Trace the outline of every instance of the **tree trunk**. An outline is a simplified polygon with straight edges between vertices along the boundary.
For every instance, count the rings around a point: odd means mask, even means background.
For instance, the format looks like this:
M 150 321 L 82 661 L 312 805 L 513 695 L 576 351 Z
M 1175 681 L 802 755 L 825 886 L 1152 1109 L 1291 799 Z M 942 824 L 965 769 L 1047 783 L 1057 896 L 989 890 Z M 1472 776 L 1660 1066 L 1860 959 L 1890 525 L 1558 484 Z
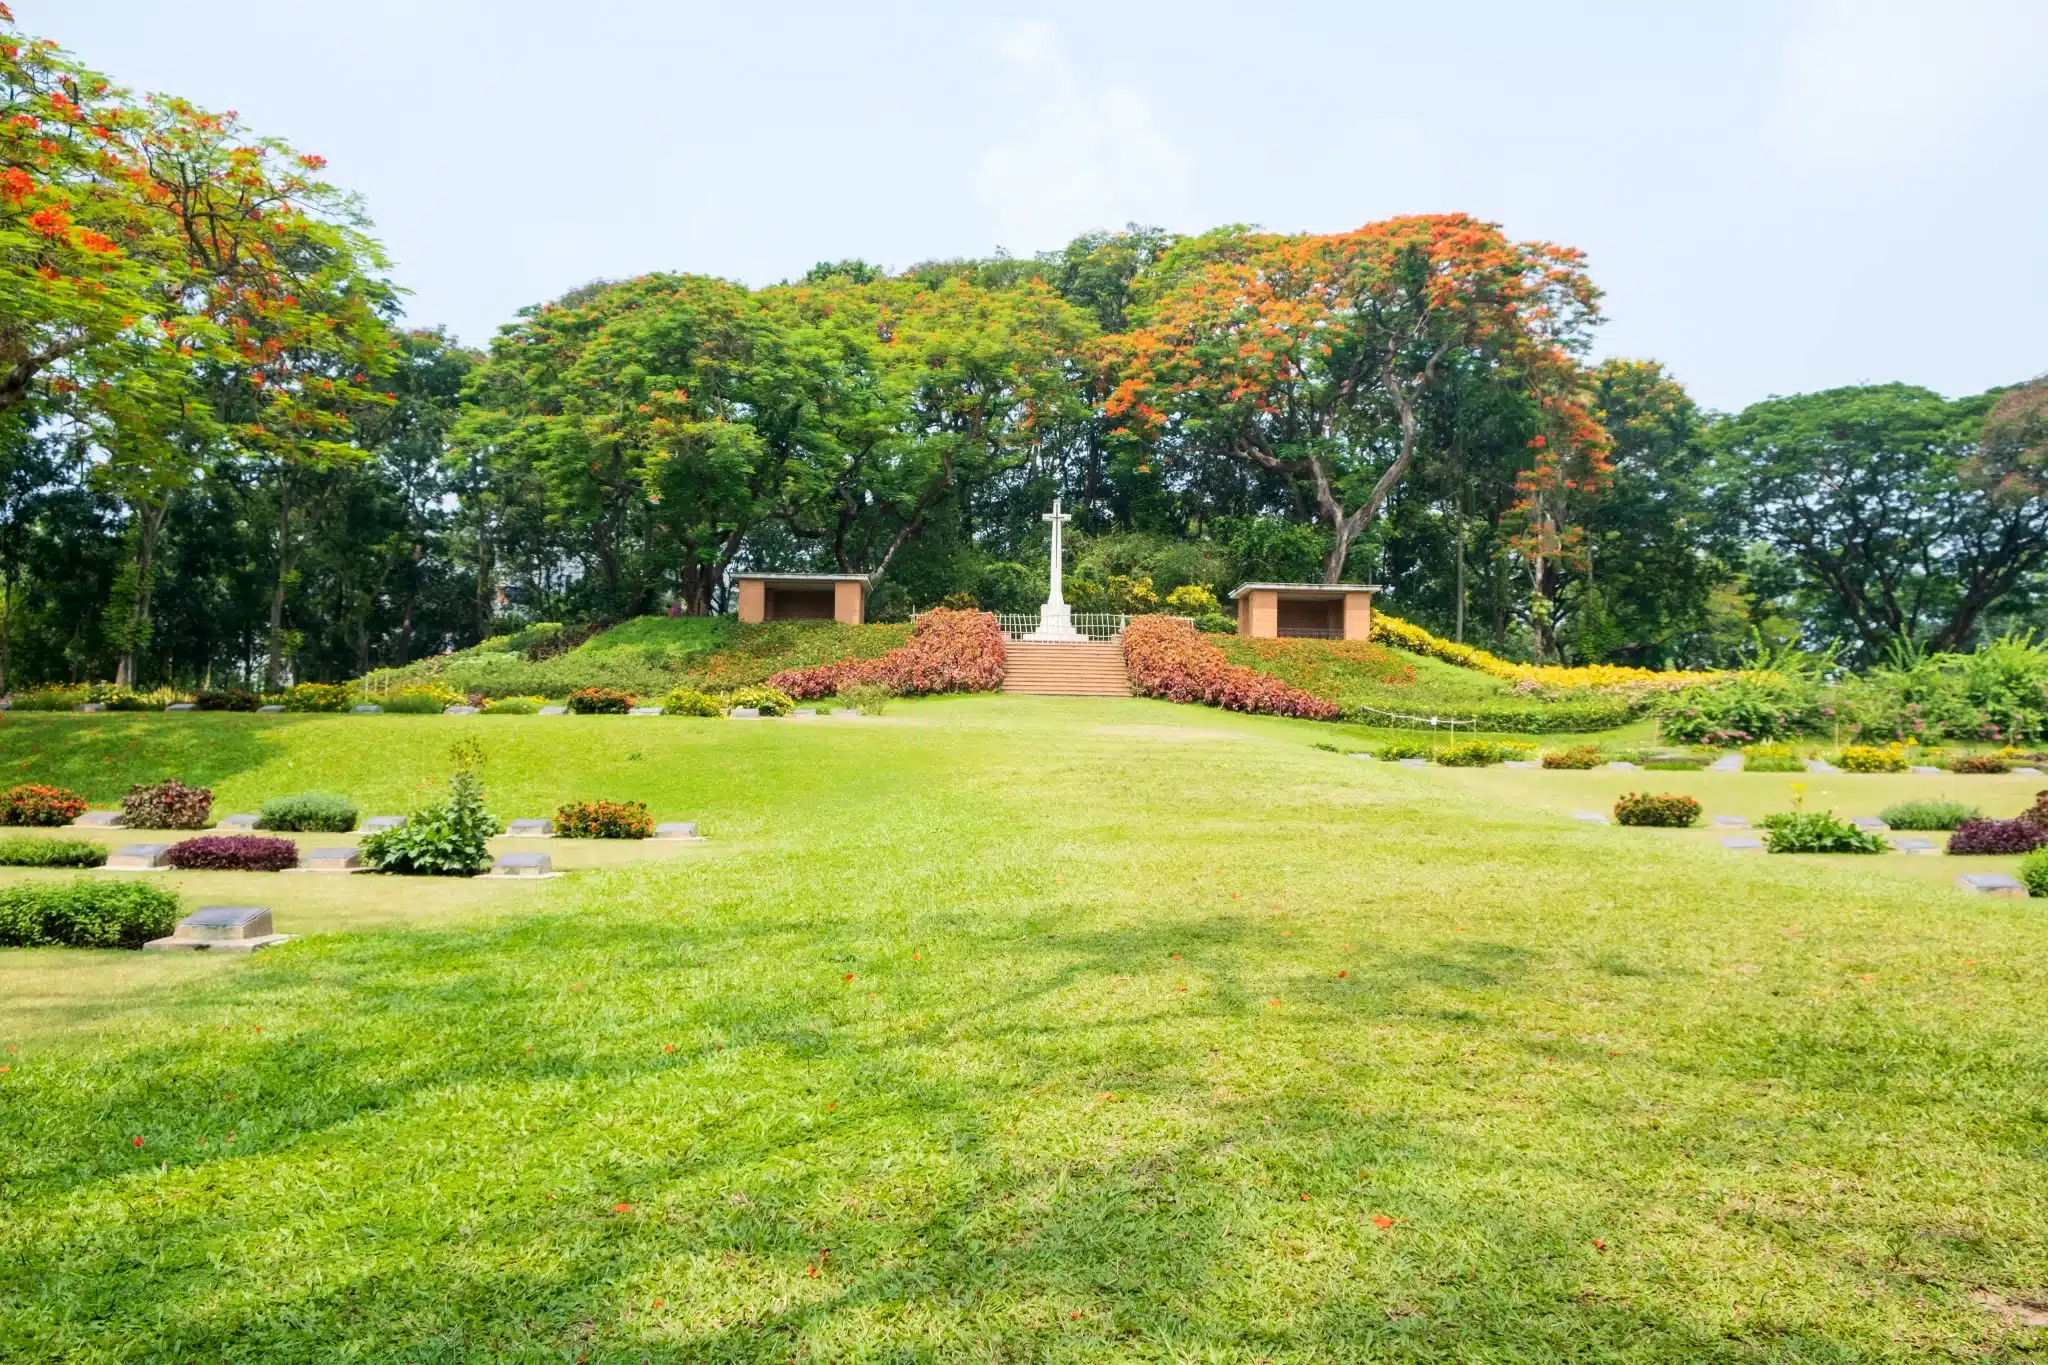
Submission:
M 154 560 L 154 543 L 167 510 L 166 504 L 154 508 L 144 507 L 137 510 L 138 537 L 135 586 L 128 627 L 124 635 L 122 652 L 118 660 L 115 681 L 119 686 L 134 687 L 137 678 L 136 655 L 150 622 Z
M 292 563 L 290 521 L 291 507 L 289 478 L 281 473 L 280 478 L 278 513 L 278 565 L 269 612 L 264 682 L 266 691 L 274 692 L 280 688 L 283 668 L 282 650 L 283 618 L 287 583 Z

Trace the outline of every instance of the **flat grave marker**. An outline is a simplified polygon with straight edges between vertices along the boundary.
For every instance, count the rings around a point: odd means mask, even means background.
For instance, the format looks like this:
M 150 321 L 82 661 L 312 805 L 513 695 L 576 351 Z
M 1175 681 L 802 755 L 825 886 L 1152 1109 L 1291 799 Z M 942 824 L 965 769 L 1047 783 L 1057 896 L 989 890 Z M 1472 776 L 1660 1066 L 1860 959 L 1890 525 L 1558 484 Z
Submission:
M 1750 827 L 1750 822 L 1748 818 L 1740 815 L 1718 815 L 1713 817 L 1712 824 L 1714 828 L 1746 829 Z
M 515 819 L 508 824 L 505 837 L 536 838 L 545 838 L 553 836 L 552 820 L 544 818 Z
M 501 855 L 495 861 L 490 875 L 495 877 L 536 879 L 557 876 L 552 867 L 550 855 L 536 852 L 520 852 Z
M 636 706 L 628 709 L 627 714 L 637 716 L 658 716 L 664 713 L 662 708 L 657 706 Z
M 113 828 L 119 825 L 122 812 L 113 810 L 89 810 L 84 812 L 71 824 L 75 827 L 86 828 Z
M 371 833 L 404 828 L 408 817 L 397 815 L 372 816 L 363 822 L 361 828 L 363 833 Z
M 2014 767 L 2012 771 L 2014 775 L 2035 776 L 2042 776 L 2042 770 L 2038 768 L 2030 766 Z
M 1610 761 L 1604 765 L 1606 770 L 1615 771 L 1634 771 L 1638 770 L 1638 765 L 1632 762 L 1620 760 Z
M 218 822 L 220 829 L 253 830 L 257 828 L 261 819 L 257 814 L 238 813 L 225 816 Z
M 815 718 L 818 714 L 815 708 L 795 708 L 792 712 L 792 718 Z
M 539 708 L 537 714 L 544 716 L 558 716 L 568 714 L 568 707 L 561 705 L 547 705 Z
M 1574 819 L 1585 823 L 1605 825 L 1610 823 L 1608 815 L 1596 812 L 1574 812 Z
M 351 707 L 351 714 L 365 715 L 370 714 L 380 714 L 384 711 L 380 705 L 364 703 L 356 705 Z
M 701 838 L 696 822 L 666 822 L 658 824 L 655 829 L 654 838 L 658 840 L 696 840 Z
M 1765 852 L 1764 842 L 1755 838 L 1730 838 L 1720 841 L 1723 848 L 1738 852 Z
M 1743 767 L 1743 761 L 1740 754 L 1730 754 L 1718 758 L 1707 766 L 1706 771 L 1719 772 L 1741 772 Z
M 1940 775 L 1943 770 L 1937 767 L 1926 765 L 1910 765 L 1908 771 L 1915 774 L 1926 775 Z
M 1807 759 L 1805 763 L 1806 771 L 1810 773 L 1819 774 L 1840 773 L 1841 769 L 1820 759 Z
M 166 843 L 133 843 L 118 848 L 110 853 L 104 866 L 108 870 L 149 871 L 162 870 L 168 868 L 167 855 L 170 845 Z
M 1505 768 L 1525 770 L 1536 769 L 1539 765 L 1535 762 L 1527 760 L 1506 760 L 1500 765 Z
M 1849 823 L 1859 829 L 1871 832 L 1887 832 L 1890 827 L 1883 820 L 1873 817 L 1855 817 L 1850 819 Z
M 167 951 L 172 950 L 250 952 L 288 941 L 289 936 L 275 933 L 270 908 L 258 906 L 206 906 L 179 921 L 171 936 L 150 941 L 143 946 L 147 950 Z
M 1399 766 L 1410 767 L 1425 767 L 1429 766 L 1429 760 L 1418 758 L 1405 758 L 1398 760 Z
M 466 716 L 479 714 L 481 708 L 464 704 L 465 705 L 452 705 L 444 708 L 444 715 Z
M 1985 873 L 1959 875 L 1955 882 L 1957 888 L 1965 891 L 2002 898 L 2025 899 L 2028 895 L 2027 889 L 2019 882 L 2007 874 Z
M 758 707 L 734 707 L 728 713 L 728 717 L 732 719 L 761 719 L 761 713 Z
M 301 850 L 299 871 L 330 874 L 351 873 L 361 869 L 360 856 L 357 847 L 344 846 L 327 846 Z
M 187 702 L 171 703 L 165 708 L 167 712 L 187 712 L 197 710 L 196 704 Z
M 1933 839 L 1917 837 L 1905 837 L 1891 839 L 1892 847 L 1901 854 L 1912 855 L 1931 855 L 1938 852 L 1938 846 Z
M 284 712 L 286 708 L 280 704 L 268 704 L 257 707 L 257 714 L 279 714 Z

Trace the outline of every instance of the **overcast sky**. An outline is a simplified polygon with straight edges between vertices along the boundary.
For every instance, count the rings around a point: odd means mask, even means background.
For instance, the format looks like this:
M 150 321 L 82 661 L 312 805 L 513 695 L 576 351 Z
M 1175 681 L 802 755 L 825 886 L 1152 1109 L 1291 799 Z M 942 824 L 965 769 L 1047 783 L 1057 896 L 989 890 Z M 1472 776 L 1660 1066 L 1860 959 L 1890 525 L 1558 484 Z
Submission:
M 1729 409 L 1765 396 L 1858 382 L 1913 381 L 1955 396 L 2048 371 L 2048 0 L 1820 0 L 1419 5 L 1343 0 L 1319 4 L 701 4 L 656 0 L 350 0 L 10 0 L 24 32 L 55 39 L 125 85 L 183 93 L 330 158 L 333 179 L 361 193 L 411 292 L 410 316 L 482 345 L 516 310 L 592 279 L 666 268 L 768 283 L 850 255 L 898 268 L 931 257 L 1043 250 L 1087 229 L 1137 220 L 1186 231 L 1237 220 L 1280 230 L 1337 230 L 1399 213 L 1461 210 L 1501 222 L 1512 235 L 1579 245 L 1607 296 L 1601 352 L 1662 358 L 1706 404 Z

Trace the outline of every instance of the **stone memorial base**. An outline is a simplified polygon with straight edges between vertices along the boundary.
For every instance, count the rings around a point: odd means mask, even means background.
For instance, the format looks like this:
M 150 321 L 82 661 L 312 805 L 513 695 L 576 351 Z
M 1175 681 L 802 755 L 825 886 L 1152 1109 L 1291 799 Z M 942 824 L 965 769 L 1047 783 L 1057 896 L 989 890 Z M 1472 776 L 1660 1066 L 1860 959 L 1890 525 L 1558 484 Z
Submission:
M 568 707 L 560 705 L 547 705 L 539 708 L 537 714 L 544 716 L 558 716 L 568 714 Z
M 1857 828 L 1865 831 L 1881 833 L 1888 832 L 1890 827 L 1882 820 L 1872 817 L 1855 817 L 1850 819 L 1848 823 Z
M 218 823 L 220 828 L 235 830 L 254 830 L 259 826 L 260 818 L 257 814 L 237 813 L 223 817 Z
M 1024 641 L 1058 643 L 1083 643 L 1088 638 L 1072 626 L 1072 606 L 1063 602 L 1048 602 L 1041 607 L 1039 624 L 1035 629 L 1022 637 Z
M 110 853 L 104 866 L 105 870 L 138 871 L 160 871 L 168 869 L 167 856 L 170 845 L 165 843 L 137 843 L 122 846 Z
M 361 704 L 350 707 L 351 714 L 365 715 L 372 714 L 382 714 L 383 709 L 380 705 L 372 704 Z
M 509 853 L 497 857 L 490 872 L 484 875 L 496 878 L 547 879 L 563 875 L 553 870 L 550 855 L 542 853 Z
M 1605 825 L 1610 823 L 1608 815 L 1595 812 L 1574 812 L 1574 819 L 1585 823 Z
M 1761 853 L 1765 851 L 1765 846 L 1763 842 L 1754 838 L 1733 838 L 1722 840 L 1722 847 L 1733 851 Z
M 1925 838 L 1896 838 L 1890 841 L 1893 848 L 1901 854 L 1922 856 L 1935 854 L 1940 851 L 1935 841 Z
M 268 704 L 259 706 L 256 713 L 261 714 L 279 714 L 284 712 L 286 708 L 280 704 Z
M 460 716 L 475 715 L 480 713 L 480 707 L 465 705 L 453 705 L 445 708 L 443 714 Z
M 1713 818 L 1712 825 L 1716 828 L 1738 828 L 1745 829 L 1750 827 L 1750 822 L 1747 817 L 1736 815 L 1718 815 Z
M 407 822 L 407 817 L 394 815 L 372 816 L 364 821 L 361 827 L 363 833 L 371 833 L 403 828 Z
M 184 712 L 195 711 L 197 708 L 194 703 L 180 702 L 171 704 L 166 707 L 166 712 Z
M 1707 766 L 1706 771 L 1723 772 L 1737 772 L 1742 771 L 1743 762 L 1741 756 L 1737 754 L 1720 757 Z
M 2004 874 L 1980 873 L 1962 875 L 1956 878 L 1955 884 L 1958 889 L 1979 894 L 2002 898 L 2026 899 L 2028 895 L 2027 888 L 2015 879 Z
M 627 714 L 637 716 L 658 716 L 663 714 L 662 708 L 657 706 L 637 706 L 629 708 Z
M 298 867 L 289 871 L 310 873 L 347 874 L 359 871 L 361 866 L 359 851 L 353 846 L 329 846 L 302 850 Z
M 699 835 L 696 822 L 668 822 L 656 825 L 654 836 L 655 840 L 700 840 L 703 836 Z
M 71 823 L 73 827 L 106 829 L 117 827 L 121 818 L 121 812 L 105 810 L 87 810 Z
M 735 707 L 727 713 L 729 719 L 761 719 L 761 713 L 758 707 Z
M 146 942 L 144 950 L 167 951 L 171 950 L 250 952 L 289 941 L 289 936 L 274 933 L 271 912 L 267 907 L 245 906 L 207 906 L 178 922 L 173 935 Z
M 551 820 L 542 818 L 512 820 L 509 824 L 503 837 L 526 838 L 551 838 L 554 834 Z

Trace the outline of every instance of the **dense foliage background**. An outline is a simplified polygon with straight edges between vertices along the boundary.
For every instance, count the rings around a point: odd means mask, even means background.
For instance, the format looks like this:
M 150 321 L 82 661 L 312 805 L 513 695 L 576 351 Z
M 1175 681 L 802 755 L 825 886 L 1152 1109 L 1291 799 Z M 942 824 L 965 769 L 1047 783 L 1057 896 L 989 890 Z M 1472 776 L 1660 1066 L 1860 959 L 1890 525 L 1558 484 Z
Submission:
M 1077 515 L 1068 597 L 1084 609 L 1145 610 L 1190 587 L 1217 594 L 1251 579 L 1381 582 L 1403 618 L 1514 659 L 1700 666 L 1725 665 L 1756 644 L 1824 649 L 1857 666 L 1966 648 L 2039 620 L 2048 551 L 2048 382 L 1955 400 L 1899 383 L 1772 399 L 1735 414 L 1705 413 L 1657 362 L 1589 359 L 1600 296 L 1577 252 L 1458 215 L 1400 218 L 1339 234 L 1093 232 L 1041 257 L 929 262 L 896 272 L 843 260 L 766 289 L 680 273 L 590 283 L 524 310 L 480 353 L 437 331 L 402 328 L 398 289 L 356 201 L 320 179 L 321 161 L 174 97 L 138 98 L 0 18 L 0 688 L 47 681 L 263 685 L 348 678 L 542 622 L 725 612 L 734 567 L 870 573 L 872 615 L 893 620 L 949 599 L 1026 612 L 1044 596 L 1045 507 L 1057 492 Z

